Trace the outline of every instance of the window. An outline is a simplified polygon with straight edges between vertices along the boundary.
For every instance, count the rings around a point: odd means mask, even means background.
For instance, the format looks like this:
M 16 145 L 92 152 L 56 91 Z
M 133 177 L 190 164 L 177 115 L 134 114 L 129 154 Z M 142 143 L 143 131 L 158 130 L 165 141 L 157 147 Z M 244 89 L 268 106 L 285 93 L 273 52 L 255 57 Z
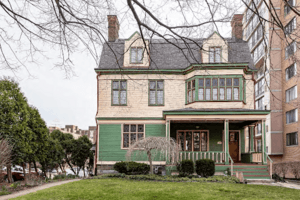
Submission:
M 262 124 L 260 123 L 258 124 L 257 125 L 257 135 L 261 135 L 262 133 Z
M 293 86 L 293 87 L 287 90 L 286 91 L 286 101 L 287 103 L 297 98 L 297 86 Z
M 153 80 L 149 81 L 149 105 L 164 105 L 164 84 L 163 80 Z
M 258 81 L 257 82 L 255 85 L 255 96 L 257 97 L 263 94 L 264 92 L 264 78 L 263 78 Z
M 291 8 L 289 8 L 295 6 L 295 0 L 288 0 L 286 5 L 284 7 L 284 15 L 290 14 L 289 13 L 291 10 Z
M 262 58 L 262 57 L 265 53 L 264 43 L 263 41 L 253 50 L 252 55 L 252 57 L 255 63 L 261 58 Z
M 195 100 L 195 80 L 192 80 L 187 83 L 188 91 L 188 102 L 191 103 L 189 102 L 194 102 Z
M 209 138 L 208 131 L 206 130 L 193 130 L 183 131 L 179 130 L 178 132 L 177 130 L 177 141 L 180 146 L 182 151 L 208 151 L 208 136 Z
M 293 42 L 289 44 L 285 49 L 285 57 L 286 59 L 290 56 L 294 54 L 296 51 L 296 42 Z
M 287 112 L 286 113 L 286 124 L 293 123 L 293 122 L 297 122 L 298 120 L 298 114 L 297 109 L 293 109 L 295 110 L 291 110 Z
M 257 149 L 257 152 L 262 152 L 261 143 L 261 139 L 260 139 L 258 140 L 257 141 L 257 147 L 256 145 Z
M 296 70 L 297 72 L 296 68 L 297 69 L 296 63 L 295 63 L 290 66 L 285 70 L 286 72 L 286 80 L 288 80 L 294 76 L 296 75 Z
M 138 140 L 143 139 L 144 137 L 144 125 L 142 124 L 125 124 L 123 125 L 122 142 L 122 147 L 124 148 L 128 148 Z
M 298 145 L 298 136 L 297 132 L 292 132 L 294 133 L 290 133 L 286 134 L 286 146 Z
M 127 82 L 122 80 L 115 80 L 117 81 L 112 81 L 112 105 L 126 105 L 127 103 Z
M 143 55 L 143 48 L 139 47 L 131 47 L 130 54 L 130 62 L 133 63 L 142 63 Z
M 284 31 L 286 35 L 290 35 L 296 28 L 296 18 L 294 18 L 285 26 Z
M 202 78 L 200 79 L 198 79 L 198 86 L 199 84 L 198 88 L 199 86 L 198 93 L 198 99 L 200 100 L 204 100 L 204 79 Z
M 209 50 L 209 62 L 212 63 L 220 63 L 221 61 L 221 47 L 210 47 Z
M 263 104 L 264 100 L 264 97 L 260 98 L 260 99 L 256 101 L 256 110 L 263 110 L 264 108 L 264 102 Z

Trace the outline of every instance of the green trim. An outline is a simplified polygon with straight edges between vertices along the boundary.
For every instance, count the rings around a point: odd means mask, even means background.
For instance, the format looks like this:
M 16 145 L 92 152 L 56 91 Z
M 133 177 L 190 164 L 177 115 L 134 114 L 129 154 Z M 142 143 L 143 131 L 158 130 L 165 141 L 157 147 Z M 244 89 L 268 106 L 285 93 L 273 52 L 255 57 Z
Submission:
M 127 106 L 127 88 L 128 88 L 127 84 L 127 80 L 121 79 L 114 79 L 112 80 L 111 81 L 111 106 Z M 126 102 L 125 104 L 121 104 L 120 100 L 122 88 L 121 90 L 121 82 L 126 82 Z M 113 91 L 119 91 L 118 100 L 119 104 L 113 104 Z M 119 82 L 119 89 L 117 90 L 118 89 L 113 89 L 113 82 Z
M 187 80 L 185 83 L 185 104 L 187 104 Z
M 241 144 L 241 154 L 244 153 L 245 153 L 245 136 L 244 129 L 242 129 L 240 130 Z
M 120 117 L 122 118 L 118 117 L 96 117 L 96 120 L 164 120 L 164 118 L 160 117 Z
M 254 152 L 254 126 L 250 126 L 250 151 L 251 153 Z
M 225 120 L 224 125 L 225 126 L 224 129 L 225 129 L 224 131 L 225 135 L 224 139 L 225 141 L 224 140 L 225 144 L 225 165 L 228 165 L 229 163 L 229 143 L 228 145 L 229 141 L 229 124 L 228 120 Z
M 136 31 L 127 39 L 125 40 L 127 41 L 131 40 L 134 35 L 137 34 L 140 36 L 140 33 L 137 31 Z
M 246 79 L 244 79 L 243 82 L 244 83 L 243 90 L 244 92 L 243 96 L 244 104 L 246 104 Z
M 164 102 L 165 92 L 165 83 L 163 79 L 149 79 L 148 82 L 148 106 L 164 106 L 165 100 Z M 163 90 L 162 88 L 163 94 L 163 103 L 161 104 L 157 104 L 158 97 L 157 96 L 157 91 L 161 91 L 162 90 L 158 90 L 157 87 L 157 83 L 158 81 L 162 81 L 163 83 Z M 150 83 L 151 81 L 155 81 L 156 86 L 155 89 L 155 104 L 150 104 Z
M 266 147 L 266 131 L 265 124 L 265 120 L 262 120 L 262 125 L 263 133 L 262 131 L 263 136 L 263 140 L 262 143 L 263 147 L 262 149 L 263 153 L 262 151 L 263 156 L 261 157 L 263 157 L 262 162 L 262 164 L 267 164 L 267 160 Z

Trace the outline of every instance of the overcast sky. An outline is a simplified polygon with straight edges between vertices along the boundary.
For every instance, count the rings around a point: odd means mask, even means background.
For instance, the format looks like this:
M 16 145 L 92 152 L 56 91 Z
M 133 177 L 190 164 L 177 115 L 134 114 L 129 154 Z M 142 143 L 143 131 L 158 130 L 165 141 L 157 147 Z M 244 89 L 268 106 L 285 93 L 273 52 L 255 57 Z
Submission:
M 8 70 L 0 70 L 0 75 L 11 76 L 16 78 L 20 85 L 22 91 L 28 99 L 29 104 L 33 105 L 38 108 L 42 117 L 46 122 L 48 126 L 56 126 L 63 127 L 66 125 L 77 125 L 81 129 L 88 129 L 88 126 L 95 126 L 96 102 L 96 75 L 94 68 L 96 67 L 95 62 L 87 53 L 79 53 L 73 56 L 74 72 L 76 75 L 66 78 L 64 71 L 53 66 L 53 62 L 48 59 L 39 59 L 39 64 L 28 65 L 28 70 L 22 69 L 15 74 Z M 133 25 L 129 25 L 126 21 L 126 13 L 122 16 L 118 16 L 121 23 L 120 38 L 128 38 L 136 31 L 138 31 L 137 27 Z M 229 22 L 226 28 L 220 29 L 223 33 L 222 36 L 226 37 L 230 36 L 231 28 Z M 55 55 L 54 50 L 48 50 L 49 59 L 56 59 L 50 56 Z M 118 9 L 128 10 L 123 2 Z M 176 21 L 176 17 L 169 18 Z

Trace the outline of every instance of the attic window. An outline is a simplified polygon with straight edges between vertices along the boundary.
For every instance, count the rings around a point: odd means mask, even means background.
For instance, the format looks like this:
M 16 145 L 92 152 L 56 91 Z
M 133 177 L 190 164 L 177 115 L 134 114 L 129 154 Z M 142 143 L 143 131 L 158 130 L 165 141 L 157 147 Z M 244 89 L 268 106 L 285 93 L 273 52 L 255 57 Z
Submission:
M 130 62 L 133 63 L 142 63 L 143 55 L 143 48 L 141 47 L 131 47 L 130 54 Z
M 209 50 L 209 62 L 212 63 L 220 63 L 221 61 L 221 47 L 210 47 Z

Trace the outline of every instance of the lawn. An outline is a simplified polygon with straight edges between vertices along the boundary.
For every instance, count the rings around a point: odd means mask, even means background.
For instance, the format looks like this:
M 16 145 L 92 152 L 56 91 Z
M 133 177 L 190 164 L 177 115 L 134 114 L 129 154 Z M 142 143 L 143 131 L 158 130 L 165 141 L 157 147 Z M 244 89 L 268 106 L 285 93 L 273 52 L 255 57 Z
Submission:
M 167 200 L 182 199 L 253 199 L 299 199 L 300 195 L 300 190 L 271 186 L 250 185 L 240 184 L 218 183 L 207 183 L 185 182 L 159 182 L 149 181 L 151 182 L 119 179 L 115 178 L 109 179 L 88 179 L 57 186 L 16 198 L 14 199 L 43 200 L 41 199 L 65 200 L 78 199 L 82 200 L 107 199 L 113 200 L 118 199 L 127 200 L 142 199 L 146 200 L 159 199 Z

